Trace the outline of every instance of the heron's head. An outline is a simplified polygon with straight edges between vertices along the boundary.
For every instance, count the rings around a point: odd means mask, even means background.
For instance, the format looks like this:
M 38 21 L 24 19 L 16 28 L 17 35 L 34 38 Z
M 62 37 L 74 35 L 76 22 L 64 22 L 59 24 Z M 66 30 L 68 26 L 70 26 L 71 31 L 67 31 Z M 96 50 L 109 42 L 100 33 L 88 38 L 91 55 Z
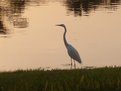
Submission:
M 58 24 L 56 26 L 66 27 L 65 26 L 64 24 Z

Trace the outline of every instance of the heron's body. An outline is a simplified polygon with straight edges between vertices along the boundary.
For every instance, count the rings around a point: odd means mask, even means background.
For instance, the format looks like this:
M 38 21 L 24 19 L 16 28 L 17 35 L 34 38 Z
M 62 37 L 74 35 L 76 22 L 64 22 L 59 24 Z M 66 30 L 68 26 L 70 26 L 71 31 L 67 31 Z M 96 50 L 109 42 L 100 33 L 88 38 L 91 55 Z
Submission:
M 81 63 L 81 59 L 79 54 L 77 50 L 71 45 L 67 42 L 66 37 L 67 30 L 65 25 L 64 24 L 60 24 L 56 26 L 60 26 L 64 28 L 65 30 L 63 36 L 64 43 L 66 47 L 68 53 L 71 59 L 71 69 L 72 67 L 72 59 L 75 60 L 80 63 Z M 75 61 L 74 62 L 74 66 L 76 67 Z
M 70 57 L 80 63 L 81 63 L 81 60 L 79 54 L 75 48 L 69 44 L 67 48 L 68 53 Z

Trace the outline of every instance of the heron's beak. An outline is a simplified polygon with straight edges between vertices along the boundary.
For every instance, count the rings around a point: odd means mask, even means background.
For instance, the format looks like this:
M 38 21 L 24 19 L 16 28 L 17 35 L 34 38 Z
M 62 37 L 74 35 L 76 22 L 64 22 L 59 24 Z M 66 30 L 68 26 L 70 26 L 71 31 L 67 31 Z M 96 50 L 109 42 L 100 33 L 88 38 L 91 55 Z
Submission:
M 55 25 L 58 26 L 62 26 L 59 24 Z

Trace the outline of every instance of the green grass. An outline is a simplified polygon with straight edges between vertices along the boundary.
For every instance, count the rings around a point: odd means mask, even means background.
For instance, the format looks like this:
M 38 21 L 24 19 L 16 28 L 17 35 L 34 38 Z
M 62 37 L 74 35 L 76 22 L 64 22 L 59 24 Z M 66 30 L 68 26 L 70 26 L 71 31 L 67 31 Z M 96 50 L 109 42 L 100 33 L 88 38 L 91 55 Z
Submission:
M 1 72 L 0 75 L 0 91 L 121 91 L 121 67 L 104 67 L 104 68 L 84 69 L 66 70 L 53 70 L 49 71 L 39 70 L 20 70 L 12 72 Z

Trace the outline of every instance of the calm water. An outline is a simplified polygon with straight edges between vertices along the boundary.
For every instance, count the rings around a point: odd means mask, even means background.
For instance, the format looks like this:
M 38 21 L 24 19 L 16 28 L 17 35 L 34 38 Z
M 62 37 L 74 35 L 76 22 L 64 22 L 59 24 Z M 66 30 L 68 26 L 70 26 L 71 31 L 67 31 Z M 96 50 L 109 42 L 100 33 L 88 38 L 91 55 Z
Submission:
M 121 66 L 121 9 L 121 0 L 19 0 L 19 2 L 16 0 L 0 0 L 0 57 L 0 71 L 8 70 L 38 68 L 42 67 L 43 68 L 71 68 L 65 64 L 70 64 L 70 58 L 69 58 L 64 45 L 62 37 L 64 31 L 63 28 L 54 26 L 57 24 L 64 23 L 67 27 L 68 30 L 67 37 L 68 42 L 72 44 L 76 48 L 80 54 L 83 63 L 81 67 L 90 66 L 94 66 L 98 67 L 103 66 L 112 66 L 114 65 Z M 81 66 L 77 63 L 77 66 L 79 67 Z

